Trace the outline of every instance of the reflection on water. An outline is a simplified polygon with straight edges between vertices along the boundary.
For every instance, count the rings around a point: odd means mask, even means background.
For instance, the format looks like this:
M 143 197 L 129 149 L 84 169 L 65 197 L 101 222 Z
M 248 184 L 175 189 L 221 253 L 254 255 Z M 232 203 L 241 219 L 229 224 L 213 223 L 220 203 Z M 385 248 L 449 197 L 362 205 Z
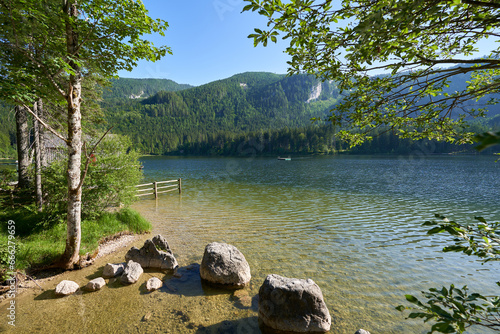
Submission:
M 154 233 L 162 233 L 169 242 L 180 265 L 181 278 L 151 271 L 142 277 L 144 282 L 153 275 L 165 280 L 163 290 L 148 294 L 143 292 L 142 281 L 126 288 L 112 282 L 102 291 L 59 299 L 25 298 L 19 312 L 19 325 L 33 332 L 58 328 L 60 332 L 81 332 L 184 333 L 258 333 L 255 295 L 267 274 L 275 273 L 289 277 L 312 278 L 321 288 L 332 317 L 332 333 L 353 333 L 361 327 L 375 333 L 425 333 L 422 323 L 407 321 L 394 307 L 404 302 L 404 293 L 418 294 L 420 290 L 454 283 L 459 286 L 466 284 L 485 293 L 499 294 L 495 283 L 500 273 L 498 265 L 490 264 L 481 265 L 459 254 L 441 253 L 446 240 L 440 236 L 427 237 L 421 224 L 435 213 L 442 213 L 462 222 L 480 214 L 490 220 L 499 220 L 498 190 L 500 185 L 499 168 L 490 157 L 434 157 L 412 160 L 387 157 L 331 157 L 294 159 L 280 162 L 275 159 L 183 158 L 148 157 L 143 159 L 146 181 L 183 178 L 183 196 L 173 193 L 160 196 L 159 200 L 143 199 L 133 206 L 154 223 Z M 232 293 L 212 289 L 201 284 L 198 272 L 205 245 L 213 241 L 226 242 L 235 245 L 246 256 L 252 271 L 252 280 L 245 299 L 240 299 Z M 88 279 L 75 272 L 76 281 L 82 285 Z M 94 268 L 88 271 L 89 278 L 100 273 Z M 124 252 L 115 255 L 117 263 L 122 261 Z

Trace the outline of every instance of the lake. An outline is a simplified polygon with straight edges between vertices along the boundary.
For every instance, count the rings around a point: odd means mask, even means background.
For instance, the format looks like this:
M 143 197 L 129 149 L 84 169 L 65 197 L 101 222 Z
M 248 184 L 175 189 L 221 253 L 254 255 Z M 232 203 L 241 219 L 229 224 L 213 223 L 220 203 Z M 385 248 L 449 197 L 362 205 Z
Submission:
M 132 205 L 154 224 L 154 232 L 166 237 L 179 263 L 179 277 L 147 269 L 138 283 L 125 287 L 112 278 L 101 291 L 90 293 L 81 291 L 69 297 L 56 298 L 53 291 L 61 279 L 73 280 L 83 287 L 91 278 L 99 277 L 106 262 L 122 262 L 130 245 L 80 271 L 67 272 L 44 284 L 45 291 L 31 289 L 16 297 L 16 333 L 194 333 L 201 334 L 258 333 L 256 294 L 266 276 L 273 273 L 288 277 L 313 279 L 321 288 L 332 317 L 331 333 L 352 334 L 359 328 L 369 330 L 372 334 L 425 333 L 429 327 L 420 322 L 410 321 L 394 307 L 406 303 L 404 294 L 419 295 L 420 291 L 453 283 L 458 286 L 466 285 L 486 295 L 499 295 L 500 266 L 496 263 L 480 264 L 474 258 L 455 253 L 444 253 L 440 250 L 451 241 L 443 235 L 428 237 L 423 222 L 432 219 L 437 212 L 460 222 L 473 222 L 473 216 L 482 216 L 489 221 L 500 221 L 500 164 L 491 156 L 443 156 L 416 154 L 409 156 L 343 156 L 293 157 L 291 161 L 280 161 L 275 158 L 143 157 L 145 182 L 182 178 L 183 190 L 181 195 L 175 192 L 160 195 L 158 199 L 144 198 Z M 211 288 L 200 281 L 199 268 L 205 246 L 214 241 L 233 244 L 244 254 L 251 267 L 252 279 L 242 298 L 231 292 Z M 153 275 L 165 281 L 164 288 L 152 293 L 145 292 L 144 282 Z M 7 303 L 3 302 L 0 309 L 0 332 L 15 332 L 6 322 Z M 148 236 L 143 236 L 133 244 L 140 248 Z M 494 333 L 480 329 L 468 333 Z
M 361 327 L 375 333 L 425 333 L 422 322 L 409 322 L 394 307 L 405 302 L 404 295 L 410 293 L 419 296 L 419 291 L 434 287 L 468 285 L 471 290 L 498 295 L 499 265 L 492 263 L 481 265 L 471 257 L 440 251 L 451 240 L 442 236 L 427 236 L 423 222 L 434 218 L 436 212 L 457 221 L 473 223 L 473 216 L 481 216 L 492 222 L 500 220 L 500 166 L 492 156 L 438 156 L 416 154 L 402 157 L 374 156 L 349 156 L 295 157 L 290 161 L 280 161 L 275 158 L 143 157 L 145 180 L 154 181 L 182 178 L 183 194 L 162 194 L 158 200 L 142 200 L 134 206 L 155 224 L 157 233 L 161 233 L 170 241 L 181 265 L 201 261 L 204 246 L 213 241 L 232 243 L 245 255 L 252 269 L 251 294 L 256 294 L 266 275 L 274 273 L 289 277 L 313 279 L 321 288 L 332 316 L 332 333 L 353 333 Z M 243 317 L 237 311 L 233 318 Z

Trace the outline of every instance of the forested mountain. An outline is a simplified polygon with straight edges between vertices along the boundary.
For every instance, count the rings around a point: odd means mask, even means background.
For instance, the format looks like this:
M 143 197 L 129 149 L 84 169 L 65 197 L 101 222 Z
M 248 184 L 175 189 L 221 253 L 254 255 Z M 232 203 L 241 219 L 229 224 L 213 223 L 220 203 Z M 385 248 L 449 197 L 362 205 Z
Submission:
M 336 139 L 334 126 L 318 122 L 312 125 L 311 118 L 329 115 L 329 110 L 341 98 L 334 83 L 327 82 L 322 83 L 310 75 L 289 76 L 260 72 L 247 72 L 197 87 L 179 84 L 167 79 L 112 79 L 112 87 L 103 89 L 102 109 L 106 122 L 102 127 L 114 126 L 112 132 L 128 135 L 143 154 L 221 154 L 225 155 L 309 153 L 327 153 L 346 150 L 348 146 Z M 449 152 L 462 151 L 471 147 L 457 147 L 452 144 L 415 142 L 398 138 L 392 131 L 381 130 L 374 140 L 349 151 L 356 153 L 391 153 L 402 154 L 412 152 L 417 145 L 430 145 L 438 152 Z M 15 157 L 15 121 L 11 106 L 0 104 L 0 157 Z M 486 132 L 492 126 L 500 126 L 500 115 L 474 124 L 476 132 Z M 495 116 L 500 108 L 491 105 L 489 115 Z M 449 89 L 457 89 L 463 82 L 452 82 Z
M 103 99 L 107 100 L 124 99 L 146 98 L 151 96 L 160 91 L 176 91 L 194 87 L 186 84 L 179 84 L 171 80 L 165 79 L 141 79 L 119 78 L 110 80 L 111 87 L 103 87 Z
M 142 153 L 163 154 L 185 152 L 194 153 L 192 148 L 218 141 L 233 140 L 237 137 L 251 131 L 269 131 L 281 129 L 291 129 L 310 125 L 312 117 L 326 115 L 332 106 L 337 102 L 338 93 L 333 83 L 321 83 L 312 76 L 302 75 L 290 77 L 268 73 L 244 73 L 201 86 L 174 92 L 162 91 L 144 100 L 123 100 L 119 103 L 111 103 L 104 101 L 103 105 L 108 123 L 115 126 L 114 131 L 129 135 Z M 197 149 L 195 153 L 204 153 Z

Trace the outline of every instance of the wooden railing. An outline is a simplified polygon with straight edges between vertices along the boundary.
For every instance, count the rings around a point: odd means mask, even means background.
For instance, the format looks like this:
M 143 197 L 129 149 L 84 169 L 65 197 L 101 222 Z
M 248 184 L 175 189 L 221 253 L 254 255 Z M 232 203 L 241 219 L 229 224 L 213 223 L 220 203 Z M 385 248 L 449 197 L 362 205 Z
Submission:
M 158 194 L 170 192 L 179 190 L 178 191 L 180 195 L 182 191 L 181 182 L 181 178 L 176 180 L 162 181 L 157 181 L 150 183 L 138 185 L 136 186 L 138 194 L 134 196 L 139 196 L 154 195 L 157 199 Z

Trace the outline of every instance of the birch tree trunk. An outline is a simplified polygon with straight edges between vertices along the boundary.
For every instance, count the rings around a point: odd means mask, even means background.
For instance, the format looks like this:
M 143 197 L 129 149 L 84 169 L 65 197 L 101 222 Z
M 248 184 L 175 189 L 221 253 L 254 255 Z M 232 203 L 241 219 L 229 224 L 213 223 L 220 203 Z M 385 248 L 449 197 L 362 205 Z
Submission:
M 42 213 L 43 205 L 42 180 L 41 181 L 42 155 L 42 141 L 40 137 L 40 126 L 38 120 L 34 116 L 34 137 L 35 159 L 35 178 L 36 198 L 36 202 L 38 211 Z M 34 105 L 33 111 L 39 118 L 42 114 L 43 105 L 40 98 Z
M 81 101 L 82 79 L 81 69 L 77 63 L 69 61 L 74 73 L 70 75 L 68 91 L 67 95 L 68 113 L 68 189 L 67 224 L 67 235 L 65 252 L 61 260 L 64 267 L 71 270 L 79 261 L 79 256 L 81 236 L 81 215 L 82 197 L 80 180 L 81 174 L 82 132 L 81 121 L 81 112 L 80 107 Z M 78 46 L 78 37 L 71 23 L 71 18 L 77 18 L 77 4 L 70 0 L 64 0 L 64 9 L 67 14 L 66 27 L 66 31 L 67 53 L 73 57 L 77 57 L 76 50 Z
M 29 189 L 29 176 L 28 172 L 29 162 L 29 138 L 28 119 L 26 110 L 21 106 L 16 106 L 15 110 L 16 126 L 17 145 L 18 167 L 18 187 L 21 189 Z

